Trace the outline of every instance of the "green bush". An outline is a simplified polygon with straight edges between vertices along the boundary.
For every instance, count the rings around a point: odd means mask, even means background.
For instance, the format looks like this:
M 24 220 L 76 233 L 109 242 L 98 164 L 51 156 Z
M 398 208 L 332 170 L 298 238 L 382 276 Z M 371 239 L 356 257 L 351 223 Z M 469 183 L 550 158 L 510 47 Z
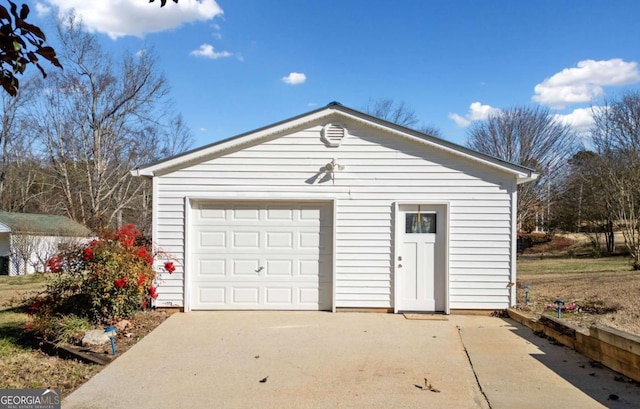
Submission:
M 69 343 L 72 344 L 79 344 L 86 331 L 92 328 L 92 323 L 85 317 L 81 317 L 74 315 L 51 316 L 43 315 L 36 315 L 28 325 L 29 330 L 35 330 L 40 336 L 57 344 Z
M 70 248 L 52 257 L 47 263 L 47 267 L 51 274 L 44 293 L 32 300 L 29 313 L 33 318 L 29 324 L 33 329 L 49 339 L 59 338 L 60 319 L 65 316 L 67 321 L 73 321 L 70 317 L 85 319 L 96 325 L 110 324 L 120 319 L 129 317 L 139 310 L 150 307 L 157 294 L 155 283 L 156 273 L 153 268 L 154 256 L 162 256 L 152 252 L 150 243 L 146 242 L 136 227 L 132 225 L 125 225 L 116 231 L 106 233 L 101 237 L 82 246 Z M 163 266 L 171 274 L 175 269 L 173 263 L 169 261 Z

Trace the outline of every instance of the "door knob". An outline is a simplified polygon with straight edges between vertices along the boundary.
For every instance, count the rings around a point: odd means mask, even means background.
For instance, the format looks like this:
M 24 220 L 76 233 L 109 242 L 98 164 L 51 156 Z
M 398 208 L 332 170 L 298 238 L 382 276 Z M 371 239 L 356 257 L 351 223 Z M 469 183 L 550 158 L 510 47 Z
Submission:
M 402 256 L 398 256 L 398 261 L 402 261 Z
M 402 268 L 402 264 L 398 264 L 398 268 Z
M 264 268 L 264 266 L 260 266 L 257 270 L 254 271 L 256 272 L 261 272 Z

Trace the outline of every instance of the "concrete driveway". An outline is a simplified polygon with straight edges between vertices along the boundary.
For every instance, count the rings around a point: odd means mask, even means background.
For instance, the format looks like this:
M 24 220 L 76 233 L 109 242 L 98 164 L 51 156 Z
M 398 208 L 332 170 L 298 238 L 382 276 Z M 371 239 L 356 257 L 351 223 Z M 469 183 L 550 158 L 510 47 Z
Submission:
M 505 319 L 474 316 L 449 316 L 446 321 L 405 319 L 402 315 L 306 312 L 193 312 L 186 314 L 175 314 L 153 332 L 63 401 L 64 409 L 115 408 L 488 408 L 640 408 L 640 386 L 615 380 L 616 374 L 606 369 L 594 367 L 583 356 L 532 335 L 530 330 Z

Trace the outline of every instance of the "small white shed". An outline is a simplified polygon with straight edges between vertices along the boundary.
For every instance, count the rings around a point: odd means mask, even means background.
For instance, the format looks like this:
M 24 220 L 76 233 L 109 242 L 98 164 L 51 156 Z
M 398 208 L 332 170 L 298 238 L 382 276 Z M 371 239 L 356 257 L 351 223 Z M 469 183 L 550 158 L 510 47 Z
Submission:
M 8 212 L 0 211 L 0 275 L 17 275 L 30 274 L 37 271 L 44 272 L 47 260 L 55 254 L 64 246 L 72 245 L 87 240 L 91 233 L 88 228 L 66 217 L 54 215 Z
M 178 262 L 174 274 L 162 273 L 157 306 L 197 310 L 338 310 L 351 308 L 394 311 L 440 311 L 507 308 L 515 303 L 517 185 L 537 178 L 534 171 L 368 115 L 333 102 L 326 107 L 133 170 L 134 175 L 153 178 L 153 238 L 156 246 L 171 254 Z

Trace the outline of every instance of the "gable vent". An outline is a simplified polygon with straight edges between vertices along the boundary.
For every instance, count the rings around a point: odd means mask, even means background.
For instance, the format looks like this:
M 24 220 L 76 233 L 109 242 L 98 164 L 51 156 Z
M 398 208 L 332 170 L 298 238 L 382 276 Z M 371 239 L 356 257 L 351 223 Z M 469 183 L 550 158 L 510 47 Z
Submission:
M 340 124 L 335 124 L 331 123 L 324 126 L 321 133 L 321 138 L 326 146 L 335 147 L 339 146 L 344 138 L 346 138 L 347 134 L 347 129 Z

